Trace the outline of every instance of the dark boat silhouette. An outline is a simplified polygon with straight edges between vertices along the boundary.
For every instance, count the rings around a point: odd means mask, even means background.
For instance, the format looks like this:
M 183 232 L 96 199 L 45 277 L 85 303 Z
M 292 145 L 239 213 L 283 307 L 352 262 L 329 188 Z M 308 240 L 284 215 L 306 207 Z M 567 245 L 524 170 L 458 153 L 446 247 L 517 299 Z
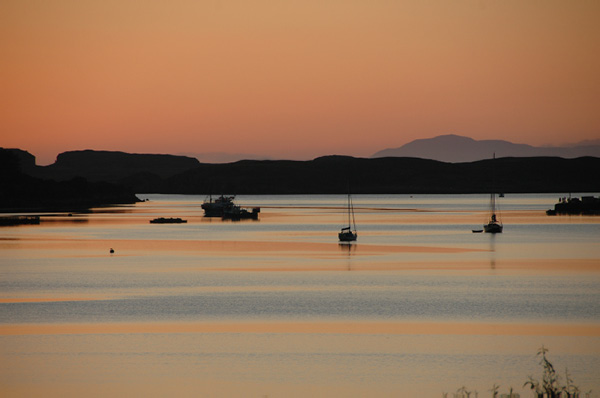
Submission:
M 486 233 L 502 233 L 503 229 L 503 225 L 501 221 L 497 219 L 496 210 L 496 194 L 492 191 L 490 201 L 490 218 L 487 224 L 483 224 L 483 228 Z M 495 152 L 493 158 L 495 164 Z
M 501 222 L 497 218 L 497 216 L 495 212 L 495 208 L 493 206 L 490 218 L 490 219 L 487 224 L 484 224 L 484 231 L 487 233 L 502 233 L 503 229 L 503 226 Z M 495 202 L 494 196 L 496 195 L 492 194 L 492 202 Z
M 216 199 L 214 201 L 210 195 L 207 201 L 206 199 L 201 206 L 205 213 L 205 217 L 220 217 L 224 219 L 236 220 L 247 219 L 258 219 L 258 215 L 260 212 L 260 207 L 254 207 L 250 209 L 234 204 L 234 200 L 235 196 L 227 196 L 221 195 Z
M 344 242 L 351 242 L 357 240 L 357 234 L 354 213 L 352 201 L 350 193 L 348 193 L 348 203 L 347 207 L 348 213 L 348 226 L 342 228 L 338 235 L 339 241 Z
M 19 225 L 36 224 L 40 224 L 40 216 L 8 216 L 6 217 L 0 217 L 0 226 L 12 226 Z
M 150 223 L 159 224 L 172 224 L 183 223 L 187 223 L 187 220 L 184 220 L 180 218 L 165 218 L 161 217 L 151 220 L 150 219 Z
M 580 198 L 574 198 L 568 197 L 559 198 L 559 202 L 555 204 L 554 209 L 550 209 L 546 211 L 546 215 L 568 214 L 566 215 L 577 215 L 581 214 L 586 215 L 600 215 L 600 197 L 588 196 L 583 196 Z
M 244 219 L 250 219 L 257 220 L 260 212 L 260 207 L 255 207 L 250 210 L 241 207 L 236 205 L 229 208 L 224 209 L 222 217 L 224 219 L 229 219 L 234 221 Z
M 226 210 L 229 211 L 235 206 L 233 202 L 235 196 L 228 196 L 220 195 L 217 199 L 213 200 L 211 194 L 208 200 L 205 200 L 201 207 L 205 213 L 205 217 L 223 217 Z

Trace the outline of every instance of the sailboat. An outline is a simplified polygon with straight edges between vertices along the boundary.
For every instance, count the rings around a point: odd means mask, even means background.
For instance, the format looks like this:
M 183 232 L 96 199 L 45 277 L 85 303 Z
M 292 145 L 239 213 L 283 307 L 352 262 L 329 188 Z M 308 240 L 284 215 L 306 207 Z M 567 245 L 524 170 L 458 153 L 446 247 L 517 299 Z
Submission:
M 491 206 L 491 213 L 490 218 L 487 224 L 484 224 L 483 228 L 486 233 L 501 233 L 503 229 L 502 223 L 497 218 L 496 212 L 495 195 L 496 194 L 492 193 L 490 202 Z
M 338 235 L 339 241 L 344 242 L 349 242 L 357 240 L 357 234 L 352 201 L 350 193 L 348 193 L 348 226 L 342 228 Z
M 502 223 L 497 219 L 496 210 L 496 202 L 495 193 L 493 192 L 491 193 L 490 206 L 491 211 L 490 218 L 488 223 L 483 225 L 484 231 L 487 233 L 501 233 L 503 229 Z M 495 152 L 493 158 L 495 161 Z

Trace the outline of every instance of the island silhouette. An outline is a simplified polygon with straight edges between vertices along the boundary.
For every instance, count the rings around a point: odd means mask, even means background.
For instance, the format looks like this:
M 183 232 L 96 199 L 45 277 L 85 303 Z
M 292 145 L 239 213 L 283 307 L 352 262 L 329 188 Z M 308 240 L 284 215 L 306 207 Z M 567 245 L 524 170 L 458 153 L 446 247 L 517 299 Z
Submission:
M 55 163 L 47 166 L 37 166 L 33 155 L 20 149 L 0 149 L 1 180 L 3 187 L 0 197 L 0 206 L 3 210 L 22 208 L 37 209 L 60 208 L 70 209 L 110 204 L 134 203 L 139 200 L 135 194 L 153 193 L 174 194 L 346 194 L 351 180 L 353 194 L 455 194 L 500 192 L 505 193 L 545 193 L 600 192 L 600 157 L 584 157 L 569 159 L 557 157 L 507 157 L 460 163 L 451 163 L 426 159 L 402 157 L 360 158 L 345 156 L 326 156 L 307 161 L 275 160 L 246 160 L 220 164 L 200 163 L 197 159 L 185 156 L 146 154 L 88 150 L 67 152 L 59 155 Z

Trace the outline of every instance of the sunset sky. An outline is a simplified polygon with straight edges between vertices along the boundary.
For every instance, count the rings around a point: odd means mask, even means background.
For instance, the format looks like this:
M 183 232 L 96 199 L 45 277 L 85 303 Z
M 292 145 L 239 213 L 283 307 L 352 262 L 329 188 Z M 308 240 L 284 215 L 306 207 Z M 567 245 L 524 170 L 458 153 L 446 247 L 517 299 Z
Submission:
M 177 0 L 173 1 L 81 0 L 1 0 L 0 9 L 0 147 L 22 148 L 36 156 L 39 164 L 52 163 L 59 152 L 82 149 L 113 150 L 142 153 L 190 153 L 223 152 L 253 154 L 278 159 L 308 159 L 329 154 L 368 156 L 381 149 L 400 146 L 412 140 L 451 133 L 479 139 L 501 139 L 534 145 L 555 145 L 600 138 L 600 1 L 594 0 L 280 0 Z

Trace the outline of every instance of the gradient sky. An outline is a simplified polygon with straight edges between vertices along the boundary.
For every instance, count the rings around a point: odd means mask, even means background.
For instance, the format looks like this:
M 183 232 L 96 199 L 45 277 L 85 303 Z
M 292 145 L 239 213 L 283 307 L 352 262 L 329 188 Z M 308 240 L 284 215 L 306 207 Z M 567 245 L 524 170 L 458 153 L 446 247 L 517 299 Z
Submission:
M 327 154 L 370 155 L 379 150 L 402 145 L 412 140 L 451 133 L 479 139 L 501 139 L 534 145 L 561 144 L 600 137 L 600 1 L 592 0 L 234 0 L 115 1 L 111 0 L 1 0 L 0 9 L 0 146 L 26 149 L 38 158 L 38 164 L 52 163 L 59 152 L 81 149 L 116 150 L 143 153 L 180 153 L 231 152 L 264 155 L 273 158 L 308 159 Z

